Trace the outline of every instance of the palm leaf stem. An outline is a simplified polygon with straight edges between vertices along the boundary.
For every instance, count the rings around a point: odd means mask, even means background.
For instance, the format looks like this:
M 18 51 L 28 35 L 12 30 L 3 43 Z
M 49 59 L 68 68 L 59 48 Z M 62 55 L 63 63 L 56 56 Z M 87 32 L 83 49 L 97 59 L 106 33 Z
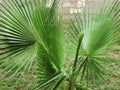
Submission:
M 77 49 L 75 58 L 74 63 L 72 69 L 72 75 L 70 79 L 69 84 L 68 90 L 72 90 L 72 82 L 71 81 L 74 76 L 76 68 L 78 58 L 79 54 L 79 50 L 81 45 L 84 34 L 82 33 L 80 33 L 78 37 L 79 37 Z
M 79 36 L 79 39 L 77 49 L 75 58 L 73 66 L 73 75 L 74 73 L 74 72 L 76 68 L 78 58 L 79 54 L 79 50 L 81 45 L 84 34 L 82 32 Z

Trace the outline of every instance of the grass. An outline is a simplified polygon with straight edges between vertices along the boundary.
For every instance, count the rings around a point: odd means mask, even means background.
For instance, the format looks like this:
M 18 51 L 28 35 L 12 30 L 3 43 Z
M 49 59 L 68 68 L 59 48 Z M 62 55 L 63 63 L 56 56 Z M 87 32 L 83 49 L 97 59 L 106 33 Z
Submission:
M 32 74 L 28 74 L 24 76 L 21 77 L 23 78 L 19 78 L 16 74 L 16 76 L 11 78 L 12 77 L 6 76 L 8 77 L 1 78 L 0 83 L 0 90 L 34 90 L 34 89 L 36 85 L 35 81 L 36 75 Z
M 120 90 L 120 45 L 116 45 L 113 49 L 113 50 L 109 52 L 109 55 L 107 59 L 106 58 L 107 64 L 106 63 L 104 67 L 106 68 L 106 71 L 105 80 L 101 81 L 101 84 L 99 84 L 100 86 L 100 88 L 96 88 L 96 90 Z

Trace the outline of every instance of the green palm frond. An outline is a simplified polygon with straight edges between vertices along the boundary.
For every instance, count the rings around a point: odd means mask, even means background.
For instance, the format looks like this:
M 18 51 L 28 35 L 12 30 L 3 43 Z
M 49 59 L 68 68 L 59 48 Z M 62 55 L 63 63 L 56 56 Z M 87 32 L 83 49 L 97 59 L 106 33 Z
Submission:
M 1 62 L 4 63 L 0 65 L 1 69 L 3 67 L 5 67 L 4 70 L 0 70 L 3 71 L 8 71 L 7 73 L 13 70 L 15 70 L 15 73 L 22 69 L 24 71 L 28 71 L 28 69 L 31 69 L 32 63 L 34 59 L 35 55 L 35 50 L 36 52 L 35 45 L 36 41 L 35 38 L 34 33 L 33 33 L 29 18 L 30 16 L 30 14 L 28 14 L 28 7 L 26 7 L 26 5 L 28 1 L 24 2 L 20 0 L 21 1 L 15 0 L 10 0 L 6 1 L 2 2 L 4 3 L 0 3 L 0 37 L 0 55 L 2 59 Z M 10 59 L 6 59 L 10 57 L 12 58 Z
M 37 89 L 41 88 L 49 90 L 56 90 L 54 89 L 58 88 L 59 84 L 62 84 L 59 82 L 61 82 L 65 79 L 64 70 L 64 66 L 63 66 L 65 62 L 65 44 L 63 34 L 61 23 L 59 16 L 57 12 L 57 7 L 58 2 L 56 1 L 54 1 L 51 7 L 52 8 L 48 7 L 42 8 L 45 6 L 40 6 L 36 9 L 32 19 L 33 23 L 34 26 L 36 30 L 40 30 L 38 32 L 40 36 L 40 41 L 37 42 L 40 42 L 38 46 L 38 69 L 37 67 L 38 75 L 38 82 L 40 83 L 37 88 Z M 41 23 L 43 24 L 40 24 Z
M 41 6 L 35 10 L 35 14 L 34 12 L 35 15 L 33 15 L 33 24 L 35 28 L 36 31 L 37 29 L 40 36 L 40 41 L 39 39 L 38 43 L 39 41 L 42 46 L 43 47 L 44 47 L 46 51 L 49 55 L 50 59 L 51 57 L 50 61 L 54 64 L 56 68 L 60 70 L 62 65 L 64 65 L 65 61 L 64 63 L 65 59 L 64 61 L 65 57 L 64 59 L 65 56 L 64 53 L 65 55 L 64 50 L 65 50 L 64 45 L 63 31 L 61 31 L 62 27 L 59 19 L 59 15 L 55 12 L 57 11 L 53 9 L 56 8 L 54 5 L 55 2 L 54 2 L 52 7 L 50 8 L 43 8 L 43 5 L 41 8 Z
M 99 6 L 97 10 L 96 11 L 92 9 L 91 11 L 88 4 L 88 1 L 86 1 L 86 7 L 82 7 L 82 14 L 76 14 L 74 17 L 76 18 L 73 20 L 71 20 L 71 26 L 72 30 L 70 30 L 71 37 L 71 41 L 73 44 L 71 45 L 73 49 L 73 50 L 78 48 L 76 47 L 79 41 L 79 37 L 78 36 L 82 33 L 84 33 L 84 35 L 81 46 L 79 52 L 80 57 L 82 57 L 77 65 L 78 65 L 79 69 L 78 69 L 79 71 L 82 70 L 81 78 L 85 77 L 87 74 L 87 80 L 90 81 L 90 76 L 93 80 L 94 81 L 98 77 L 102 77 L 102 72 L 103 68 L 101 64 L 101 62 L 106 62 L 104 61 L 105 57 L 105 52 L 109 50 L 113 44 L 114 45 L 119 39 L 119 35 L 118 30 L 120 30 L 120 17 L 119 19 L 120 11 L 120 1 L 118 0 L 113 0 L 115 1 L 109 0 L 110 1 L 103 0 L 103 3 L 99 3 Z M 98 81 L 97 79 L 96 81 Z
M 62 70 L 58 71 L 56 71 L 56 70 L 52 64 L 52 63 L 49 62 L 51 58 L 47 57 L 49 56 L 49 54 L 45 49 L 44 47 L 39 47 L 38 52 L 39 53 L 38 56 L 38 66 L 37 70 L 38 74 L 38 80 L 39 86 L 38 84 L 37 89 L 40 89 L 41 88 L 45 90 L 56 90 L 56 88 L 58 88 L 59 84 L 62 84 L 58 82 L 62 82 L 65 78 L 66 77 L 63 71 Z
M 38 80 L 39 84 L 37 88 L 42 88 L 46 90 L 47 89 L 48 90 L 52 88 L 54 90 L 59 86 L 60 82 L 62 82 L 65 78 L 64 72 L 65 54 L 65 44 L 63 35 L 62 26 L 59 15 L 57 10 L 59 7 L 59 0 L 55 0 L 50 6 L 47 6 L 46 3 L 47 0 L 7 0 L 9 1 L 5 1 L 1 4 L 0 2 L 0 55 L 2 59 L 0 63 L 1 72 L 6 71 L 8 75 L 10 72 L 14 72 L 14 76 L 19 71 L 23 72 L 30 71 L 32 67 L 34 69 L 33 64 L 36 63 L 36 58 L 37 60 L 37 64 Z

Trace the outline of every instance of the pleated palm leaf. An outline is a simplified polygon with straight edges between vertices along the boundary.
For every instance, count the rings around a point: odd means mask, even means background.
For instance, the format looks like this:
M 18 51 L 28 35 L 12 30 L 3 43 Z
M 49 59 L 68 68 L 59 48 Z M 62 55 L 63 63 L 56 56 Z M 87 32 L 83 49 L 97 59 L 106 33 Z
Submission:
M 1 72 L 7 72 L 8 75 L 10 72 L 14 73 L 13 75 L 17 74 L 17 72 L 21 71 L 23 75 L 23 73 L 30 72 L 35 62 L 37 65 L 38 80 L 39 84 L 37 88 L 37 89 L 42 88 L 45 90 L 48 89 L 48 90 L 55 89 L 58 87 L 59 83 L 64 77 L 63 66 L 65 62 L 65 54 L 63 34 L 62 28 L 57 9 L 58 9 L 59 0 L 56 0 L 49 6 L 46 5 L 47 0 L 10 0 L 6 1 L 6 0 L 2 3 L 0 3 L 0 51 L 1 61 L 0 59 L 1 65 L 0 63 Z
M 83 7 L 83 4 L 82 7 L 82 14 L 74 14 L 75 19 L 71 19 L 71 25 L 70 36 L 71 36 L 70 40 L 72 44 L 71 47 L 73 51 L 77 51 L 75 50 L 78 49 L 78 51 L 76 55 L 80 58 L 77 58 L 75 64 L 73 68 L 76 68 L 76 72 L 77 72 L 81 73 L 78 75 L 81 76 L 81 80 L 86 79 L 87 79 L 87 84 L 91 82 L 91 80 L 94 84 L 97 80 L 98 83 L 100 77 L 103 77 L 104 71 L 105 71 L 103 66 L 101 64 L 105 62 L 105 58 L 107 54 L 106 52 L 108 52 L 112 46 L 116 44 L 116 43 L 119 39 L 120 34 L 118 32 L 120 29 L 120 1 L 118 0 L 113 0 L 115 1 L 109 0 L 102 0 L 96 8 L 91 10 L 89 5 L 88 4 L 88 0 L 86 0 L 86 7 Z M 80 45 L 79 38 L 80 34 L 84 34 L 83 40 L 82 41 Z M 78 48 L 77 47 L 78 45 Z

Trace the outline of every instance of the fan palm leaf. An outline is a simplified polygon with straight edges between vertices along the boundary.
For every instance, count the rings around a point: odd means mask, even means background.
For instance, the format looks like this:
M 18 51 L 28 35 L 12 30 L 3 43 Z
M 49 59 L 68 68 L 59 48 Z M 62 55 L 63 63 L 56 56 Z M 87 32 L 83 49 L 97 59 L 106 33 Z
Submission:
M 26 63 L 29 63 L 30 64 L 34 57 L 33 58 L 33 53 L 35 50 L 34 45 L 36 41 L 35 42 L 35 38 L 31 30 L 30 24 L 28 22 L 27 15 L 28 17 L 30 16 L 26 14 L 26 17 L 23 16 L 23 13 L 28 13 L 22 10 L 24 6 L 19 6 L 23 4 L 22 0 L 21 2 L 20 2 L 13 0 L 8 0 L 10 1 L 5 1 L 1 4 L 0 5 L 1 6 L 0 11 L 0 37 L 1 35 L 0 44 L 0 53 L 2 60 L 4 64 L 0 65 L 3 66 L 8 64 L 9 65 L 4 69 L 7 70 L 8 68 L 8 72 L 13 69 L 17 67 L 18 66 L 20 67 L 19 70 L 23 68 L 22 67 L 26 66 L 22 64 L 26 64 L 26 65 L 28 69 L 29 65 Z M 13 62 L 10 64 L 8 63 L 12 62 L 9 60 L 5 61 L 4 59 L 10 57 L 14 57 L 15 59 L 15 56 L 20 56 L 20 57 L 18 61 L 14 59 L 13 58 Z M 22 57 L 22 53 L 26 54 L 26 60 L 23 59 L 25 59 L 23 55 Z M 31 58 L 28 58 L 28 56 L 31 56 Z M 19 69 L 15 70 L 18 71 L 18 70 Z M 20 55 L 21 53 L 21 56 Z
M 109 50 L 113 44 L 114 46 L 115 44 L 119 39 L 119 35 L 118 30 L 120 30 L 120 17 L 119 19 L 120 13 L 120 1 L 118 0 L 113 0 L 115 1 L 109 0 L 103 0 L 103 3 L 99 3 L 98 9 L 94 10 L 90 10 L 90 8 L 88 4 L 88 0 L 87 0 L 85 10 L 83 6 L 82 9 L 82 14 L 74 14 L 75 19 L 71 19 L 71 31 L 70 29 L 71 40 L 70 40 L 73 44 L 70 46 L 73 48 L 72 50 L 76 51 L 75 49 L 77 49 L 77 43 L 79 46 L 79 35 L 84 32 L 84 36 L 82 41 L 81 46 L 79 49 L 79 54 L 82 59 L 78 59 L 78 64 L 75 65 L 78 67 L 79 67 L 78 72 L 81 71 L 82 73 L 81 75 L 81 79 L 85 78 L 86 75 L 87 77 L 87 81 L 91 81 L 90 79 L 90 78 L 94 79 L 92 81 L 99 81 L 98 79 L 99 77 L 103 77 L 103 73 L 102 70 L 104 70 L 104 69 L 101 64 L 103 62 L 105 62 L 105 52 Z M 97 77 L 97 80 L 96 79 Z

